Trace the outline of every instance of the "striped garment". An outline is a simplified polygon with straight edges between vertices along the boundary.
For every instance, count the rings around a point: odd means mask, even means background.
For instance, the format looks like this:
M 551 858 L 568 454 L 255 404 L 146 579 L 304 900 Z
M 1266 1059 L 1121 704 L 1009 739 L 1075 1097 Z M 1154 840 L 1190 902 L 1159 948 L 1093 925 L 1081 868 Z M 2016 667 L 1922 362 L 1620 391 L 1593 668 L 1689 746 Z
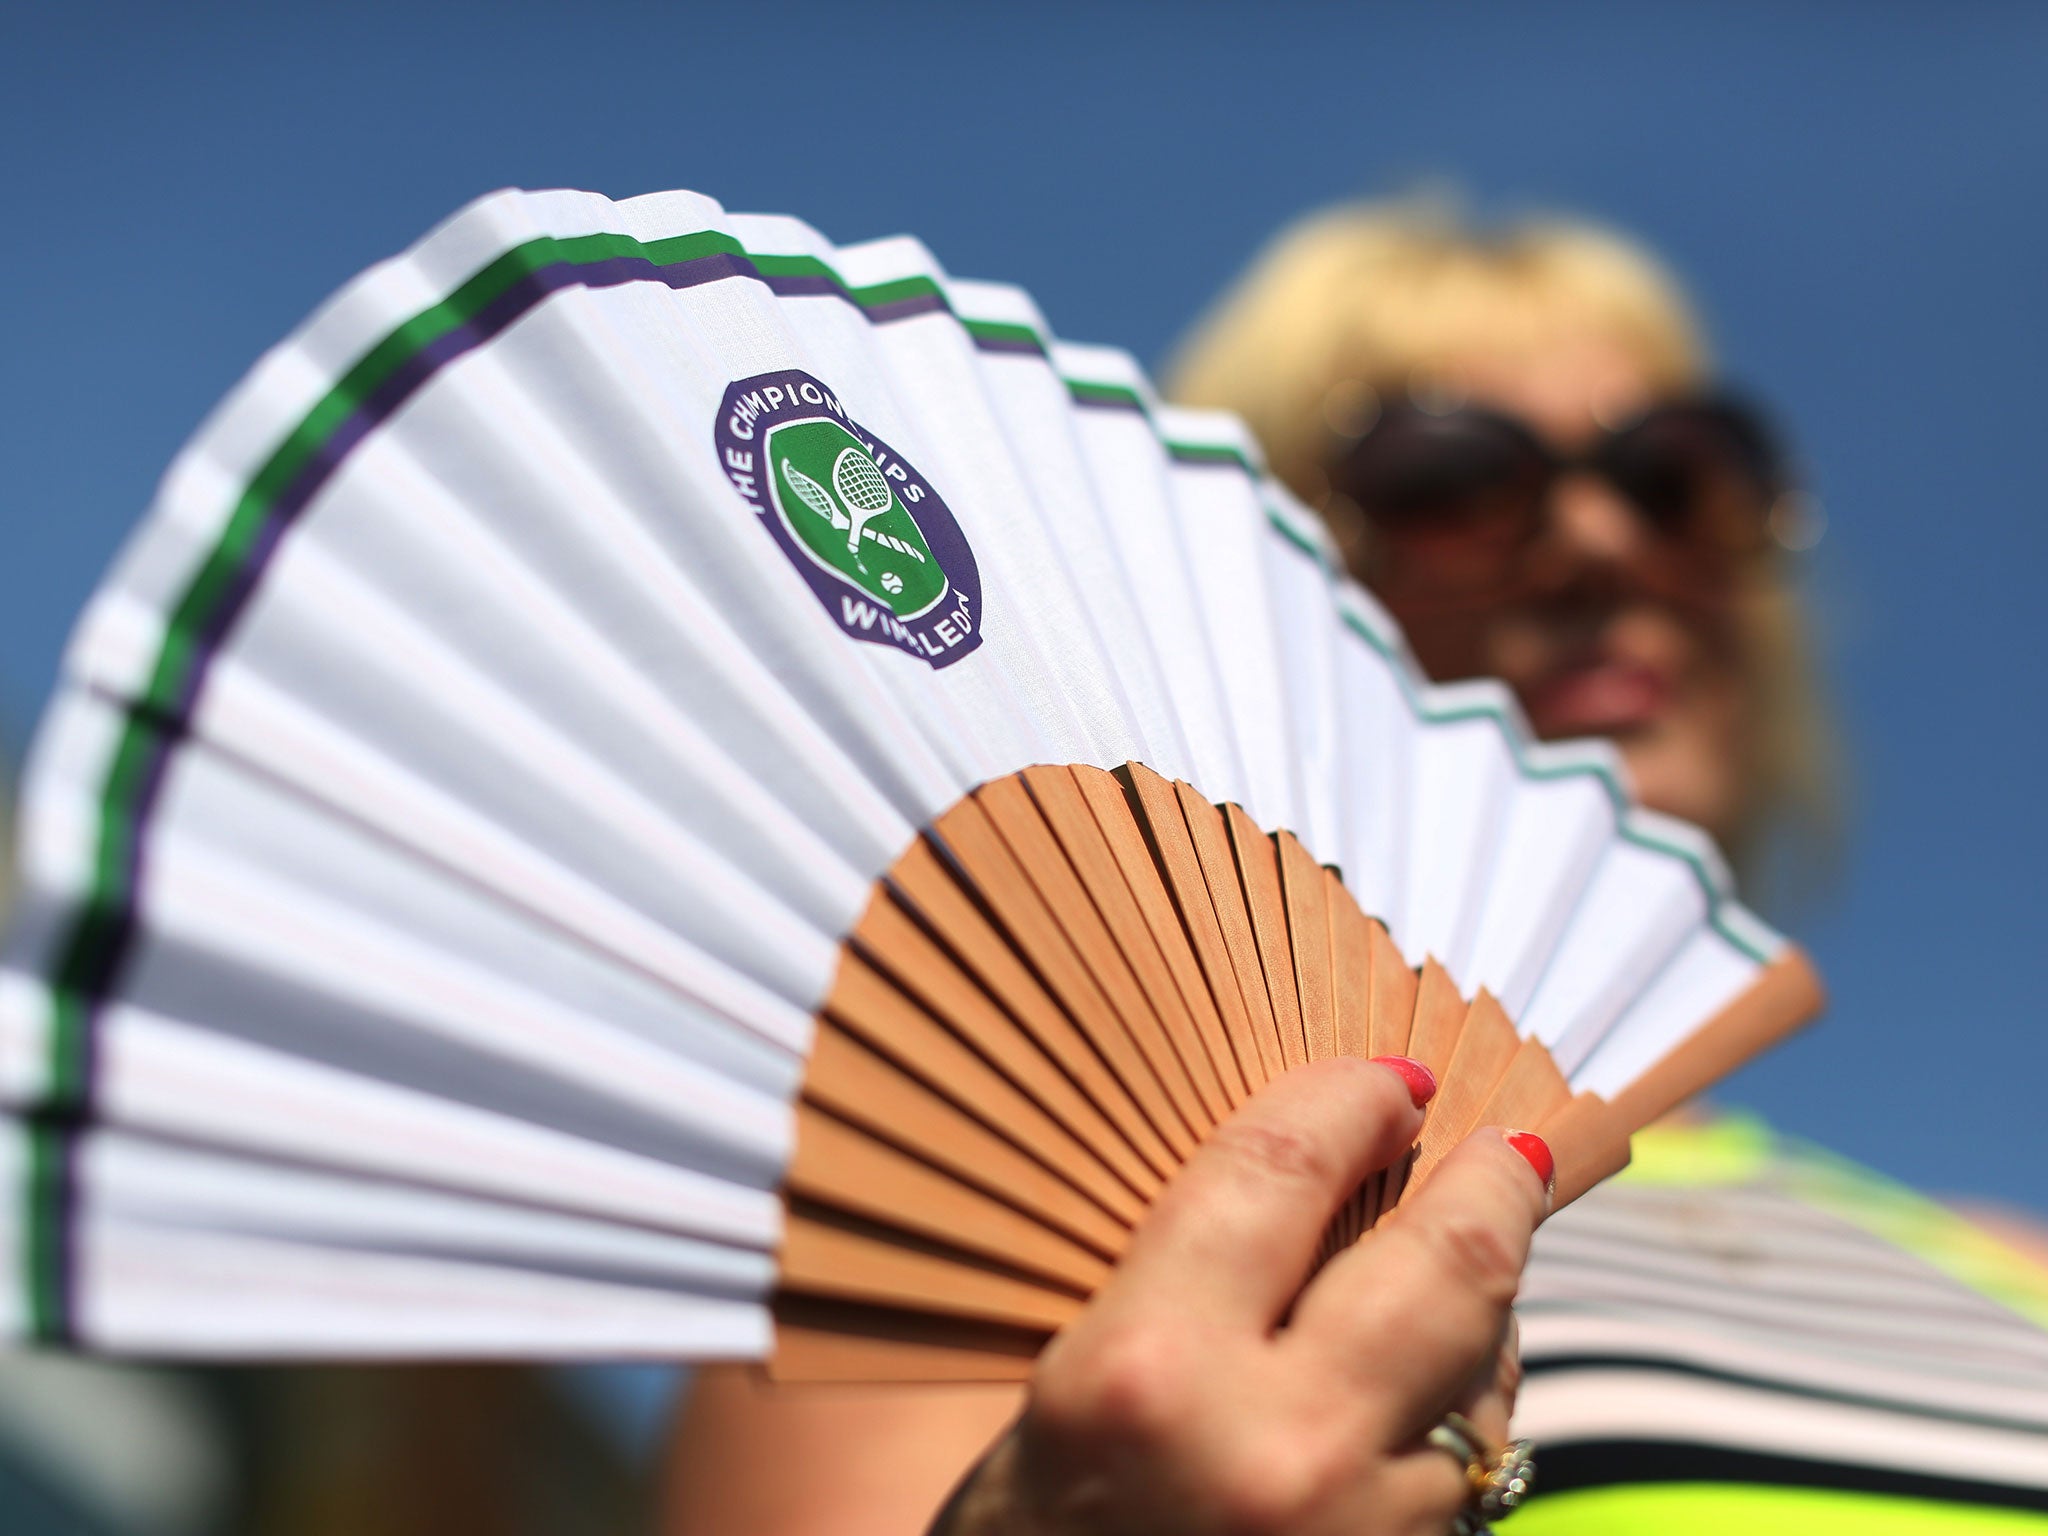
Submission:
M 1958 1215 L 1831 1156 L 1777 1137 L 1747 1118 L 1642 1133 L 1631 1172 L 1562 1214 L 1542 1231 L 1519 1306 L 1526 1377 L 1516 1425 L 1540 1445 L 1538 1496 L 1514 1519 L 1513 1536 L 1634 1532 L 2048 1531 L 2048 1271 Z

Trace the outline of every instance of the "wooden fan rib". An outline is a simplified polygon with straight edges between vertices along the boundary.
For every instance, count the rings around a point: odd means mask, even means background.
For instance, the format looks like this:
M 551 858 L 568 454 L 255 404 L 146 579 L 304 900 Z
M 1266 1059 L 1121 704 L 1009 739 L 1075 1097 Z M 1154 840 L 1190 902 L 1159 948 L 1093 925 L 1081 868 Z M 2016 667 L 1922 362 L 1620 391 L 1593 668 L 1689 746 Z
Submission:
M 1363 1218 L 1363 1228 L 1368 1230 L 1386 1218 L 1402 1201 L 1410 1185 L 1418 1159 L 1418 1148 L 1411 1147 L 1404 1155 L 1381 1174 L 1371 1187 Z
M 1176 781 L 1172 787 L 1189 840 L 1196 856 L 1246 1018 L 1254 1048 L 1258 1084 L 1266 1083 L 1286 1068 L 1276 1023 L 1222 810 L 1202 798 L 1190 785 Z
M 1369 920 L 1334 868 L 1325 868 L 1322 873 L 1325 886 L 1331 956 L 1333 1021 L 1337 1054 L 1356 1057 L 1370 1056 L 1371 950 Z M 1375 1211 L 1378 1177 L 1368 1178 L 1341 1206 L 1335 1238 L 1336 1252 L 1350 1246 L 1368 1229 Z
M 1474 1119 L 1473 1127 L 1492 1125 L 1508 1129 L 1537 1129 L 1563 1109 L 1572 1099 L 1571 1089 L 1547 1048 L 1534 1037 L 1523 1037 L 1505 1072 Z M 1482 991 L 1489 1002 L 1495 1001 Z
M 1433 957 L 1424 962 L 1414 991 L 1413 1017 L 1402 1052 L 1422 1064 L 1434 1075 L 1440 1085 L 1444 1085 L 1469 1009 L 1447 972 Z
M 1327 903 L 1326 872 L 1292 833 L 1283 830 L 1270 839 L 1276 852 L 1281 893 L 1293 962 L 1295 990 L 1299 1003 L 1307 1060 L 1320 1060 L 1335 1056 L 1338 1050 L 1331 943 L 1331 922 Z
M 1516 1030 L 1491 995 L 1482 991 L 1463 1012 L 1452 1054 L 1438 1074 L 1439 1092 L 1429 1107 L 1411 1188 L 1423 1182 L 1447 1153 L 1480 1123 L 1479 1115 L 1499 1085 L 1522 1044 Z
M 1114 1257 L 1078 1243 L 1042 1220 L 876 1138 L 865 1129 L 839 1119 L 812 1103 L 803 1103 L 797 1109 L 797 1147 L 783 1184 L 786 1197 L 843 1214 L 879 1223 L 1084 1292 L 1091 1292 L 1105 1281 Z
M 956 1183 L 964 1182 L 1111 1258 L 1122 1250 L 1130 1228 L 993 1132 L 846 1035 L 826 1029 L 818 1034 L 803 1103 L 822 1108 L 911 1154 Z M 814 1146 L 801 1140 L 784 1184 L 794 1190 L 801 1182 L 842 1188 L 862 1178 L 890 1173 L 891 1161 L 863 1154 L 858 1177 L 836 1173 L 827 1164 L 826 1149 L 858 1153 L 845 1139 L 821 1126 Z M 915 1181 L 906 1169 L 897 1192 L 932 1194 L 932 1186 Z M 799 1130 L 812 1123 L 799 1105 Z
M 1375 964 L 1400 964 L 1398 955 L 1390 961 L 1379 959 L 1375 935 L 1385 943 L 1384 931 L 1368 917 L 1334 869 L 1322 870 L 1331 955 L 1333 1024 L 1338 1054 L 1363 1057 L 1379 1054 L 1372 1049 Z M 1384 1174 L 1374 1174 L 1343 1204 L 1332 1234 L 1338 1251 L 1356 1241 L 1377 1219 L 1387 1180 Z M 1404 980 L 1407 976 L 1406 967 L 1399 967 Z
M 1145 943 L 1141 923 L 1132 925 L 1136 932 L 1119 932 L 1109 921 L 1051 828 L 1020 774 L 982 785 L 976 798 L 1113 1009 L 1184 1123 L 1198 1139 L 1216 1124 L 1217 1111 L 1197 1087 L 1190 1067 L 1172 1040 L 1164 1015 L 1172 988 L 1148 992 L 1134 967 L 1133 938 Z
M 1033 767 L 1022 774 L 1025 787 L 1118 942 L 1145 995 L 1152 998 L 1173 1049 L 1193 1085 L 1211 1126 L 1226 1116 L 1233 1104 L 1209 1045 L 1210 1037 L 1195 1020 L 1196 1005 L 1211 1006 L 1183 937 L 1174 930 L 1171 935 L 1198 985 L 1190 994 L 1147 913 L 1147 901 L 1134 891 L 1071 773 L 1065 767 Z M 1159 869 L 1150 867 L 1145 882 L 1151 903 L 1171 914 Z
M 1452 1060 L 1468 1008 L 1445 969 L 1430 958 L 1418 972 L 1410 970 L 1382 926 L 1374 923 L 1375 1030 L 1384 1026 L 1390 1041 L 1398 1038 L 1400 1045 L 1375 1043 L 1374 1054 L 1404 1054 L 1422 1063 L 1439 1083 L 1439 1093 L 1425 1122 L 1424 1135 L 1442 1118 L 1442 1103 Z M 1412 1156 L 1374 1179 L 1367 1198 L 1367 1213 L 1373 1223 L 1397 1206 L 1410 1184 L 1417 1159 Z M 1382 1016 L 1405 1003 L 1410 1011 L 1404 1022 Z
M 1027 1382 L 1048 1335 L 1044 1330 L 1010 1328 L 815 1297 L 784 1295 L 774 1301 L 775 1347 L 765 1366 L 771 1380 L 789 1384 L 864 1383 Z
M 1323 870 L 1326 893 L 1325 903 L 1329 916 L 1334 1022 L 1337 1055 L 1372 1057 L 1370 1026 L 1373 950 L 1370 921 L 1333 870 Z
M 1126 1225 L 1135 1223 L 1146 1204 L 1108 1169 L 1094 1152 L 1008 1078 L 910 1000 L 857 954 L 847 953 L 843 959 L 820 1024 L 821 1032 L 843 1029 L 1031 1155 Z
M 1249 1094 L 1224 1022 L 1194 946 L 1194 937 L 1177 908 L 1171 874 L 1161 851 L 1151 847 L 1123 784 L 1113 774 L 1085 765 L 1069 765 L 1051 773 L 1073 787 L 1072 814 L 1078 829 L 1083 818 L 1091 825 L 1122 880 L 1173 981 L 1228 1108 L 1233 1109 Z M 1067 801 L 1058 795 L 1048 803 L 1068 814 Z
M 1377 1221 L 1378 1209 L 1376 1193 L 1377 1181 L 1369 1180 L 1346 1202 L 1344 1210 L 1345 1220 L 1339 1248 L 1348 1247 L 1357 1242 Z
M 1818 1009 L 1819 985 L 1803 955 L 1789 949 L 1743 994 L 1610 1103 L 1572 1092 L 1541 1042 L 1521 1039 L 1495 1000 L 1483 991 L 1468 1005 L 1434 959 L 1413 971 L 1379 925 L 1291 834 L 1264 835 L 1238 806 L 1213 807 L 1189 787 L 1130 764 L 1117 776 L 1086 768 L 1041 767 L 986 786 L 948 812 L 891 873 L 898 897 L 871 905 L 822 1021 L 789 1177 L 775 1374 L 783 1379 L 1017 1380 L 1039 1347 L 1107 1277 L 1145 1203 L 1199 1138 L 1254 1085 L 1297 1063 L 1340 1053 L 1413 1055 L 1442 1085 L 1417 1149 L 1341 1206 L 1322 1240 L 1325 1259 L 1356 1238 L 1482 1123 L 1533 1128 L 1552 1142 L 1562 1205 L 1627 1162 L 1627 1132 L 1791 1030 Z
M 1630 1132 L 1612 1106 L 1590 1091 L 1578 1094 L 1535 1127 L 1551 1149 L 1556 1162 L 1554 1208 L 1560 1208 L 1583 1195 L 1596 1184 L 1625 1168 L 1631 1160 Z
M 908 1054 L 913 1027 L 898 1029 L 905 1013 L 922 1017 L 925 1009 L 1092 1152 L 1141 1203 L 1161 1187 L 1162 1178 L 1041 1043 L 1045 1034 L 1072 1028 L 1049 1000 L 1041 998 L 1041 1034 L 1029 1033 L 885 892 L 878 892 L 853 935 L 863 958 L 874 963 L 876 980 L 903 1000 L 901 1008 L 877 996 L 872 1007 L 849 1008 L 844 1016 L 880 1046 Z M 860 974 L 844 961 L 827 1004 L 827 1013 L 840 1012 L 841 989 L 857 986 Z M 1112 1192 L 1100 1195 L 1111 1209 L 1128 1209 L 1125 1199 Z M 850 1001 L 857 1006 L 871 999 L 856 991 Z
M 1642 1128 L 1817 1017 L 1825 1003 L 1825 991 L 1809 958 L 1798 947 L 1787 945 L 1742 993 L 1612 1099 L 1613 1111 L 1631 1132 Z
M 1076 1316 L 1086 1302 L 1084 1291 L 1039 1282 L 1007 1267 L 978 1261 L 957 1249 L 915 1239 L 908 1234 L 794 1205 L 786 1217 L 783 1243 L 778 1255 L 779 1288 L 786 1293 L 858 1302 L 1027 1329 L 1055 1331 Z
M 1015 1018 L 1109 1120 L 1158 1181 L 1168 1177 L 1180 1163 L 1135 1100 L 1085 1036 L 962 889 L 931 848 L 920 839 L 892 868 L 890 878 L 908 901 L 1011 1017 Z
M 1420 980 L 1379 920 L 1368 917 L 1371 983 L 1368 1055 L 1408 1054 Z
M 1284 1069 L 1304 1064 L 1309 1058 L 1276 851 L 1273 842 L 1240 806 L 1229 802 L 1221 810 L 1247 911 Z
M 1254 1039 L 1254 1031 L 1200 863 L 1172 784 L 1139 764 L 1131 763 L 1118 776 L 1076 768 L 1075 777 L 1135 889 L 1142 888 L 1141 858 L 1162 872 L 1175 917 L 1192 950 L 1222 1034 L 1218 1063 L 1228 1060 L 1236 1076 L 1225 1073 L 1226 1088 L 1235 1087 L 1241 1100 L 1265 1079 Z M 1125 815 L 1137 830 L 1142 846 L 1133 850 L 1127 837 L 1119 836 Z
M 1007 940 L 1031 966 L 1141 1110 L 1155 1136 L 1170 1150 L 1166 1173 L 1190 1155 L 1197 1141 L 1121 1020 L 979 803 L 970 798 L 954 805 L 934 823 L 933 834 L 946 846 L 988 910 L 1002 923 Z

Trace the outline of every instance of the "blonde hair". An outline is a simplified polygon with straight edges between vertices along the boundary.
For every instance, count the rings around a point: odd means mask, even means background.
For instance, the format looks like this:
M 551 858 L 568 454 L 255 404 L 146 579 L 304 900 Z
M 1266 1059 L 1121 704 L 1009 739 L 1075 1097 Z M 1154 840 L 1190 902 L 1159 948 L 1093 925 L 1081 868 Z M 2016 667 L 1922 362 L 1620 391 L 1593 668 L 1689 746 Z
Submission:
M 1563 338 L 1595 335 L 1625 347 L 1661 393 L 1695 389 L 1710 377 L 1711 364 L 1697 318 L 1676 281 L 1654 258 L 1627 239 L 1587 223 L 1551 217 L 1478 233 L 1442 202 L 1343 205 L 1309 215 L 1282 231 L 1197 324 L 1163 371 L 1165 392 L 1185 404 L 1230 409 L 1248 421 L 1276 475 L 1311 505 L 1336 512 L 1324 475 L 1334 454 L 1369 420 L 1370 402 L 1474 353 L 1538 353 Z M 1768 562 L 1741 597 L 1741 667 L 1756 710 L 1742 812 L 1730 851 L 1750 862 L 1764 830 L 1782 824 L 1832 845 L 1839 813 L 1834 741 L 1814 677 L 1798 599 L 1780 564 Z M 1333 533 L 1356 561 L 1358 529 L 1333 516 Z

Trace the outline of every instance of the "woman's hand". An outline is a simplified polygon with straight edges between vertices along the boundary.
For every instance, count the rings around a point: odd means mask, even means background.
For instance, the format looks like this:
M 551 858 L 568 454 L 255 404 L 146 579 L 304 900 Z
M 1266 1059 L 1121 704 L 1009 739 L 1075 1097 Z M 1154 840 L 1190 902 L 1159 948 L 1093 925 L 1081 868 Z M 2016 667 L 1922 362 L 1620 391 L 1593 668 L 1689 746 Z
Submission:
M 1022 1419 L 968 1476 L 934 1530 L 949 1536 L 1152 1536 L 1202 1532 L 1297 1536 L 1443 1533 L 1467 1496 L 1464 1468 L 1423 1439 L 1448 1411 L 1462 1411 L 1492 1443 L 1503 1441 L 1517 1377 L 1510 1311 L 1533 1231 L 1549 1206 L 1547 1152 L 1536 1139 L 1483 1130 L 1451 1153 L 1416 1197 L 1302 1288 L 1327 1220 L 1366 1176 L 1395 1162 L 1414 1141 L 1423 1117 L 1402 1072 L 1356 1059 L 1319 1062 L 1272 1083 L 1215 1133 L 1165 1192 L 1107 1285 L 1042 1355 Z

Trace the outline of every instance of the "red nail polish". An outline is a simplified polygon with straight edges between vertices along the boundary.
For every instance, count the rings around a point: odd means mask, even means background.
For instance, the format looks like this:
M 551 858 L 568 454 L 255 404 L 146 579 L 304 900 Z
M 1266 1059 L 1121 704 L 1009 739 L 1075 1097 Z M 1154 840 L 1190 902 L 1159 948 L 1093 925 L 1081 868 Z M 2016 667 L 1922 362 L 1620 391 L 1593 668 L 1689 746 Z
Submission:
M 1533 1167 L 1548 1189 L 1555 1191 L 1555 1164 L 1553 1154 L 1544 1139 L 1532 1132 L 1513 1131 L 1505 1133 L 1505 1141 Z
M 1436 1094 L 1438 1085 L 1434 1076 L 1423 1063 L 1404 1056 L 1388 1054 L 1372 1058 L 1375 1063 L 1388 1068 L 1398 1074 L 1407 1086 L 1413 1105 L 1419 1109 L 1426 1105 Z

